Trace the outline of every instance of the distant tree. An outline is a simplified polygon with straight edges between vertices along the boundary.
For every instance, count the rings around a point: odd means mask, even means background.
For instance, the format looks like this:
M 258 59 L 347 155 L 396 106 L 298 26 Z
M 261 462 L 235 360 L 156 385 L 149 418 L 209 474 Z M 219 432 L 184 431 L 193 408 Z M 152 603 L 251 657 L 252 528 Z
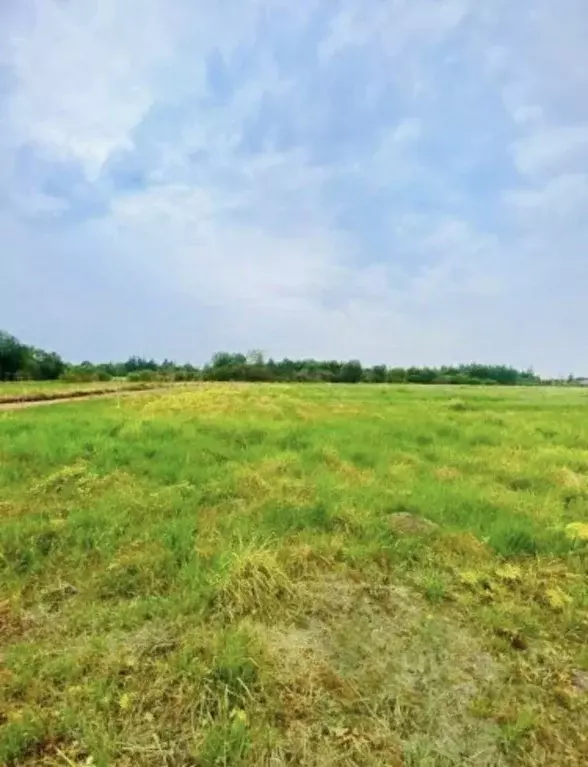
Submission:
M 392 383 L 407 383 L 407 371 L 403 368 L 396 367 L 388 370 L 386 378 L 387 382 Z
M 264 355 L 262 351 L 257 349 L 253 349 L 248 352 L 246 356 L 246 364 L 253 366 L 262 366 L 265 364 L 264 359 Z
M 387 369 L 385 365 L 376 365 L 370 368 L 363 368 L 363 376 L 362 380 L 367 383 L 385 383 L 387 379 Z
M 362 378 L 363 370 L 361 363 L 357 360 L 352 360 L 345 363 L 341 368 L 339 376 L 339 380 L 344 383 L 356 383 L 360 382 Z
M 128 380 L 136 382 L 152 382 L 158 380 L 160 380 L 157 372 L 153 370 L 149 369 L 143 369 L 132 372 L 128 376 Z
M 22 376 L 26 370 L 30 355 L 30 350 L 13 336 L 3 331 L 0 331 L 0 380 L 13 380 Z
M 52 352 L 48 352 L 38 349 L 32 349 L 30 355 L 35 371 L 35 378 L 43 380 L 54 380 L 60 377 L 65 370 L 66 366 L 64 362 L 58 354 Z
M 236 354 L 225 352 L 218 352 L 213 356 L 211 366 L 215 368 L 228 367 L 235 367 L 246 364 L 247 360 L 246 356 L 240 353 Z

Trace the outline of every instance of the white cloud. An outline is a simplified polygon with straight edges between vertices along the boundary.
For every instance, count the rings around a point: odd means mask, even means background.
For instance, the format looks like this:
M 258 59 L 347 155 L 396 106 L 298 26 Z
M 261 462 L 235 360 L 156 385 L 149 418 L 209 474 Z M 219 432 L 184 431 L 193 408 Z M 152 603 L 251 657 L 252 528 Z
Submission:
M 508 203 L 513 206 L 520 215 L 533 215 L 532 223 L 536 227 L 541 227 L 546 223 L 550 225 L 557 220 L 569 220 L 571 216 L 578 214 L 584 215 L 588 201 L 588 175 L 579 173 L 567 173 L 551 178 L 544 186 L 518 190 L 506 193 L 505 198 Z
M 540 128 L 515 143 L 513 148 L 516 163 L 521 173 L 531 176 L 555 170 L 560 172 L 568 168 L 577 167 L 577 162 L 588 159 L 588 123 L 584 124 L 576 124 L 545 128 Z
M 514 107 L 513 112 L 513 118 L 515 123 L 523 125 L 541 120 L 543 116 L 543 110 L 541 107 L 534 105 L 528 105 L 522 104 Z
M 114 218 L 126 243 L 130 244 L 130 252 L 138 254 L 142 268 L 151 270 L 155 279 L 168 282 L 204 303 L 236 306 L 244 311 L 259 310 L 293 304 L 298 300 L 314 300 L 338 278 L 340 256 L 335 249 L 335 241 L 330 233 L 308 227 L 302 232 L 289 235 L 272 234 L 269 227 L 255 224 L 248 218 L 241 222 L 234 216 L 243 204 L 242 200 L 191 188 L 164 187 L 118 201 L 114 211 Z
M 276 354 L 358 356 L 370 361 L 441 363 L 480 357 L 526 365 L 538 359 L 547 371 L 581 361 L 580 353 L 553 340 L 545 350 L 545 331 L 526 330 L 526 317 L 566 303 L 552 294 L 556 260 L 573 274 L 574 285 L 558 277 L 559 294 L 579 305 L 577 289 L 585 274 L 579 266 L 587 232 L 580 214 L 587 202 L 588 108 L 581 98 L 587 81 L 583 34 L 588 16 L 581 0 L 534 0 L 531 6 L 498 0 L 393 0 L 387 3 L 346 0 L 332 7 L 314 0 L 299 4 L 273 0 L 221 4 L 159 0 L 97 1 L 22 0 L 28 11 L 4 17 L 3 59 L 10 68 L 10 97 L 2 107 L 0 193 L 15 219 L 0 235 L 0 246 L 27 240 L 19 268 L 10 269 L 20 287 L 39 261 L 55 260 L 55 296 L 74 252 L 82 283 L 85 258 L 109 286 L 121 274 L 139 275 L 153 293 L 168 296 L 165 312 L 174 313 L 173 295 L 215 314 L 215 328 L 231 347 L 262 347 Z M 77 191 L 49 189 L 65 160 L 80 168 L 90 191 L 100 199 L 100 216 L 76 218 Z M 186 356 L 193 338 L 158 338 L 156 313 L 143 306 L 146 339 L 155 338 L 152 354 Z M 108 175 L 109 161 L 126 157 L 140 179 L 139 188 L 120 188 Z M 229 85 L 217 92 L 209 80 L 211 58 Z M 26 180 L 18 169 L 20 151 L 35 155 Z M 68 328 L 53 305 L 58 336 Z
M 361 4 L 351 0 L 347 0 L 340 11 L 333 17 L 328 35 L 319 48 L 322 57 L 329 57 L 350 46 L 381 46 L 388 56 L 397 58 L 401 54 L 414 51 L 418 46 L 435 44 L 441 40 L 466 18 L 470 5 L 469 0 L 443 0 L 439 2 L 410 2 L 410 0 L 392 0 L 386 3 Z
M 11 104 L 10 115 L 14 132 L 23 140 L 32 142 L 51 150 L 59 157 L 72 157 L 81 161 L 90 176 L 95 176 L 113 150 L 131 147 L 130 133 L 154 101 L 149 81 L 149 68 L 159 58 L 170 54 L 169 43 L 160 32 L 159 6 L 151 1 L 143 4 L 132 3 L 131 13 L 140 10 L 140 23 L 120 27 L 113 2 L 69 4 L 36 0 L 28 34 L 13 38 L 15 75 L 19 85 Z
M 405 118 L 397 125 L 392 134 L 392 140 L 401 143 L 417 141 L 423 134 L 423 127 L 422 120 L 418 118 Z

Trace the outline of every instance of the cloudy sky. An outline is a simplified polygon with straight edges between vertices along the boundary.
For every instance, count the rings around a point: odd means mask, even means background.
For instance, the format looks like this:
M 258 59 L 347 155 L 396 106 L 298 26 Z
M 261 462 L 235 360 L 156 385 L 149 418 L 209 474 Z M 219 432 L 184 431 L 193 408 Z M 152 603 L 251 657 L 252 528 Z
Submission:
M 30 343 L 58 350 L 69 359 L 111 359 L 137 354 L 203 362 L 216 350 L 260 348 L 272 355 L 359 358 L 368 363 L 437 364 L 474 360 L 505 362 L 551 374 L 588 371 L 588 2 L 579 0 L 166 0 L 0 0 L 0 326 Z

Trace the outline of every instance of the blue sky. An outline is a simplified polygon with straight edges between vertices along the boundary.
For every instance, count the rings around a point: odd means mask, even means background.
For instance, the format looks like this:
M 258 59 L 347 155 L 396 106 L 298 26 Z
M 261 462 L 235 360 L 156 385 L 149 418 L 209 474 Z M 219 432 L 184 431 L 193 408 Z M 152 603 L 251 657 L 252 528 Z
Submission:
M 303 0 L 4 0 L 0 6 L 0 326 L 31 343 L 58 350 L 68 359 L 111 359 L 137 354 L 203 362 L 216 350 L 260 348 L 272 355 L 359 358 L 368 363 L 441 364 L 475 360 L 505 362 L 551 374 L 588 373 L 588 53 L 588 4 L 581 0 Z

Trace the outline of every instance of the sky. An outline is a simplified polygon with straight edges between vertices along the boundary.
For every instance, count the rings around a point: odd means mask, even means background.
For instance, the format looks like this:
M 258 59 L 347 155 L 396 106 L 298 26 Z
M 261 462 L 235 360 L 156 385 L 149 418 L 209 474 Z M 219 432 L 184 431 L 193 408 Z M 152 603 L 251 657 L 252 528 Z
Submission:
M 276 357 L 360 358 L 364 363 L 435 365 L 474 361 L 505 363 L 551 375 L 588 373 L 588 7 L 586 0 L 211 0 L 0 0 L 0 326 L 28 343 L 58 351 L 70 361 L 120 359 L 132 354 L 202 363 L 216 351 L 259 349 Z

